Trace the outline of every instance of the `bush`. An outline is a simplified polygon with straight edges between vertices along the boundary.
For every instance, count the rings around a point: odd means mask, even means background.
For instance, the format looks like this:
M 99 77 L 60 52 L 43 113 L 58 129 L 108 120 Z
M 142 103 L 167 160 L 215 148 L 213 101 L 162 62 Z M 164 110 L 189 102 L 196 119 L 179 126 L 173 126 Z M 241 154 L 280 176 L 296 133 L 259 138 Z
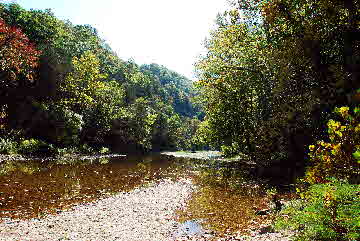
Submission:
M 335 113 L 337 113 L 339 117 L 339 121 L 333 120 L 329 120 L 328 125 L 329 142 L 319 141 L 314 145 L 309 146 L 310 151 L 309 155 L 312 166 L 307 170 L 306 177 L 306 181 L 313 184 L 316 183 L 324 183 L 328 177 L 335 177 L 341 179 L 358 179 L 360 172 L 360 111 L 359 107 L 354 109 L 354 116 L 350 115 L 348 107 L 335 108 Z M 355 183 L 359 181 L 354 180 Z
M 48 145 L 44 142 L 36 139 L 30 139 L 28 140 L 24 140 L 20 142 L 19 147 L 19 153 L 24 154 L 32 154 L 40 151 L 45 148 L 48 149 Z
M 276 229 L 291 229 L 299 231 L 296 236 L 297 240 L 360 240 L 360 185 L 352 185 L 346 182 L 333 179 L 329 183 L 323 184 L 315 184 L 311 185 L 308 191 L 301 193 L 302 199 L 293 201 L 283 210 L 275 225 Z
M 56 127 L 57 133 L 56 138 L 57 138 L 56 142 L 61 144 L 67 146 L 79 143 L 79 137 L 83 127 L 84 123 L 82 115 L 79 114 L 63 106 L 54 104 L 53 106 L 49 107 L 45 106 L 45 110 L 49 112 L 52 120 L 56 121 Z
M 99 151 L 100 154 L 106 154 L 110 152 L 109 148 L 105 147 L 101 147 Z
M 82 144 L 84 145 L 81 145 L 78 151 L 82 153 L 83 154 L 93 154 L 95 152 L 93 148 L 87 144 Z
M 8 138 L 0 138 L 0 153 L 3 154 L 16 154 L 18 151 L 18 146 L 17 142 L 12 140 Z
M 239 154 L 240 153 L 239 148 L 240 150 L 238 143 L 234 142 L 231 146 L 223 145 L 221 147 L 221 151 L 223 155 L 223 156 L 228 157 L 233 157 Z

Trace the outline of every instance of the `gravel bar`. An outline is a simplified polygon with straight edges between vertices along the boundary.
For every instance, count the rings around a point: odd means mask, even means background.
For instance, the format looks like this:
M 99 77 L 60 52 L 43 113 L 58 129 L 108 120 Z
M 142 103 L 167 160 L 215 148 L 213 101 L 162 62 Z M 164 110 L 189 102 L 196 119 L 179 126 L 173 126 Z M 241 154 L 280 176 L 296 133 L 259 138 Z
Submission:
M 163 180 L 146 187 L 142 187 L 126 193 L 120 193 L 116 195 L 98 200 L 94 202 L 81 204 L 74 206 L 71 210 L 63 211 L 56 215 L 48 215 L 41 219 L 19 220 L 15 220 L 7 219 L 0 223 L 0 241 L 23 240 L 31 241 L 54 240 L 107 240 L 122 240 L 126 241 L 139 240 L 146 241 L 172 240 L 177 239 L 174 235 L 180 224 L 176 222 L 174 218 L 176 210 L 184 207 L 194 188 L 190 180 L 182 179 L 175 182 L 168 180 Z

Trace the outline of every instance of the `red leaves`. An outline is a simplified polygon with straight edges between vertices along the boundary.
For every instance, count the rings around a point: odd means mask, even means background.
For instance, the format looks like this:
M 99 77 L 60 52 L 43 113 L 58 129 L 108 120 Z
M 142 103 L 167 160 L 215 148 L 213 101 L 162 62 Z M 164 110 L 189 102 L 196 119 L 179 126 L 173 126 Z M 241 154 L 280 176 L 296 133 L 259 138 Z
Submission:
M 5 72 L 10 79 L 10 80 L 14 81 L 17 79 L 19 74 L 25 76 L 28 80 L 32 81 L 34 76 L 34 68 L 38 67 L 38 62 L 41 52 L 37 50 L 33 44 L 29 40 L 25 34 L 18 28 L 9 26 L 0 18 L 0 72 Z

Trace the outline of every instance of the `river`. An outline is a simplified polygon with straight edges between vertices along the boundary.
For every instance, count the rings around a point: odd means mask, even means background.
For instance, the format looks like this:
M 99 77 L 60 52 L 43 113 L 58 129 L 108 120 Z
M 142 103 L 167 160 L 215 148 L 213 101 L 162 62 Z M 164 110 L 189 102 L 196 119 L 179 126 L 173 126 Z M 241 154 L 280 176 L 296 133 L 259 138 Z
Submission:
M 250 234 L 253 230 L 270 221 L 269 217 L 255 215 L 256 210 L 268 208 L 269 200 L 265 184 L 247 178 L 245 173 L 236 165 L 225 165 L 220 161 L 217 153 L 210 152 L 194 153 L 171 153 L 142 156 L 126 156 L 95 158 L 76 160 L 63 158 L 55 161 L 27 160 L 2 162 L 0 170 L 0 240 L 37 240 L 41 237 L 58 240 L 187 240 L 194 237 L 198 240 L 210 240 L 215 238 Z M 90 229 L 100 223 L 98 236 Z M 75 223 L 81 223 L 80 228 L 75 228 Z

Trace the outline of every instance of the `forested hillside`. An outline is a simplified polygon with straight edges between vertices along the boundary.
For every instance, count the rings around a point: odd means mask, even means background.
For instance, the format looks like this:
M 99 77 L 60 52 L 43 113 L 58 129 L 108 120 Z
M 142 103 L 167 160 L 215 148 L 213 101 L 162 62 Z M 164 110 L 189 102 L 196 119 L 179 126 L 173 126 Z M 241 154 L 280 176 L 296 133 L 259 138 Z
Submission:
M 192 103 L 192 99 L 195 94 L 192 81 L 162 66 L 155 64 L 140 66 L 133 62 L 120 59 L 107 43 L 99 37 L 96 29 L 88 25 L 74 25 L 70 22 L 57 19 L 50 10 L 27 10 L 16 4 L 8 4 L 0 3 L 0 112 L 0 152 L 7 153 L 19 152 L 28 153 L 37 152 L 86 151 L 100 150 L 105 151 L 106 147 L 118 152 L 127 152 L 172 149 L 191 149 L 191 139 L 200 121 L 196 118 L 201 116 L 201 110 Z

